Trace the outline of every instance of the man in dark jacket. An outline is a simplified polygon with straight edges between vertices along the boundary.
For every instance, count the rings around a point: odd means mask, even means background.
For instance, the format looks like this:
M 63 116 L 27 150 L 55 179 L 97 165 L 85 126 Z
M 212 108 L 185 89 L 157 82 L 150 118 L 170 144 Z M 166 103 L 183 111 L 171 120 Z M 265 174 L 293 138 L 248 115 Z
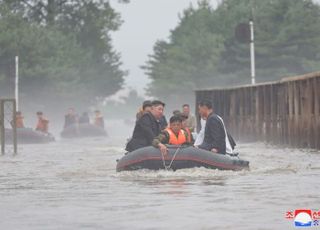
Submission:
M 66 128 L 70 126 L 76 125 L 78 121 L 78 119 L 77 115 L 74 110 L 73 108 L 69 108 L 68 111 L 69 112 L 65 115 L 65 119 L 64 128 Z
M 163 116 L 163 112 L 165 104 L 160 101 L 156 100 L 152 102 L 152 107 L 151 111 L 144 114 L 142 116 L 136 123 L 133 133 L 132 138 L 128 143 L 126 147 L 126 150 L 130 152 L 142 147 L 151 146 L 152 144 L 153 139 L 160 134 L 161 130 L 160 128 L 159 119 Z
M 214 152 L 215 153 L 226 154 L 226 134 L 224 126 L 220 118 L 214 113 L 212 103 L 209 101 L 204 101 L 199 103 L 199 112 L 201 116 L 206 118 L 206 123 L 203 143 L 199 146 L 199 148 Z

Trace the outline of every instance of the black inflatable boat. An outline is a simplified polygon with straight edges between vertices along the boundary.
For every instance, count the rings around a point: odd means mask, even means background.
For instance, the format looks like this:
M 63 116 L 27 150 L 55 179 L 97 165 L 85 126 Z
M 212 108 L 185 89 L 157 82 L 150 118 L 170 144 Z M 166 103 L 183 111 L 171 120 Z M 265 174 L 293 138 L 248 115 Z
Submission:
M 34 130 L 31 128 L 17 128 L 17 140 L 18 144 L 37 144 L 48 143 L 54 141 L 55 139 L 52 134 L 48 133 L 46 133 Z M 6 142 L 10 144 L 11 143 L 13 142 L 13 134 L 12 129 L 5 129 L 5 138 Z
M 72 125 L 64 129 L 61 133 L 61 137 L 66 138 L 93 137 L 103 136 L 107 136 L 107 135 L 106 131 L 102 128 L 94 125 L 92 124 L 81 124 L 77 125 Z
M 202 167 L 214 169 L 229 170 L 240 170 L 249 168 L 249 162 L 241 159 L 237 156 L 231 156 L 227 154 L 225 155 L 221 154 L 217 154 L 190 146 L 186 147 L 184 146 L 180 147 L 174 146 L 168 146 L 168 154 L 163 157 L 159 149 L 149 146 L 130 152 L 119 160 L 118 161 L 116 169 L 118 171 L 126 171 L 142 169 L 158 170 L 161 169 L 170 169 L 174 170 L 188 168 L 198 167 Z

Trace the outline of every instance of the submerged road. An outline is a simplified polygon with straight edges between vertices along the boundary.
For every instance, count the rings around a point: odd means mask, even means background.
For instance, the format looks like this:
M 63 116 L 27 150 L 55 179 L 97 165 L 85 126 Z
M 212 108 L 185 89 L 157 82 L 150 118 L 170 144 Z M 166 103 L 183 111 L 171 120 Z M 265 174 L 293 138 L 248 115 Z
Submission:
M 113 123 L 107 125 L 111 137 L 73 140 L 59 140 L 54 143 L 42 145 L 25 145 L 19 147 L 19 154 L 15 156 L 9 153 L 0 157 L 0 229 L 112 229 L 256 229 L 294 229 L 294 222 L 285 218 L 286 212 L 298 209 L 311 209 L 320 211 L 319 195 L 320 151 L 289 149 L 284 149 L 259 143 L 241 144 L 237 148 L 242 158 L 250 161 L 251 170 L 238 172 L 211 170 L 201 168 L 175 171 L 157 171 L 115 172 L 116 160 L 123 155 L 123 147 L 127 133 Z

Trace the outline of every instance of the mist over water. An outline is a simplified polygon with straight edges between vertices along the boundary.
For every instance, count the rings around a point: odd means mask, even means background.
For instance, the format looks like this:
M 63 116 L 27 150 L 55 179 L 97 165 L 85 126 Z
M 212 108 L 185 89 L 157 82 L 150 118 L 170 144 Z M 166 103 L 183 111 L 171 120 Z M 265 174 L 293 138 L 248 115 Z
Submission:
M 239 144 L 238 149 L 242 158 L 250 161 L 250 170 L 237 172 L 213 170 L 199 168 L 176 171 L 153 171 L 145 170 L 119 173 L 115 172 L 116 160 L 123 156 L 126 139 L 131 134 L 133 127 L 127 125 L 121 120 L 105 122 L 109 134 L 109 138 L 94 138 L 67 140 L 59 139 L 53 143 L 41 145 L 20 145 L 18 155 L 14 156 L 10 153 L 0 156 L 0 229 L 162 229 L 166 228 L 175 229 L 289 229 L 294 227 L 293 221 L 285 219 L 285 212 L 302 208 L 319 210 L 319 190 L 320 156 L 319 152 L 310 150 L 284 149 L 259 143 Z

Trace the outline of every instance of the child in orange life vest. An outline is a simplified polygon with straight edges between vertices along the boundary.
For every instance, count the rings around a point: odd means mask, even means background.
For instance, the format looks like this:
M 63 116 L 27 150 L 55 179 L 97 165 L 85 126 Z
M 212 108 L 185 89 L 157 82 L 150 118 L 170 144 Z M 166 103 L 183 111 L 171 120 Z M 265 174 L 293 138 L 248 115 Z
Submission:
M 24 118 L 21 112 L 20 111 L 16 111 L 16 115 L 15 119 L 16 123 L 15 126 L 16 124 L 16 128 L 25 128 L 24 123 Z M 14 123 L 13 122 L 15 121 L 12 121 L 10 122 L 12 127 L 14 127 Z
M 159 135 L 159 136 L 154 139 L 152 143 L 153 146 L 160 149 L 161 153 L 164 155 L 166 155 L 168 151 L 166 146 L 165 145 L 165 144 L 176 145 L 189 144 L 190 142 L 188 141 L 189 139 L 188 133 L 183 129 L 182 128 L 182 120 L 181 116 L 177 115 L 175 115 L 170 118 L 170 123 L 169 127 L 163 130 Z
M 43 112 L 40 111 L 36 113 L 38 118 L 38 122 L 36 128 L 37 131 L 42 131 L 40 132 L 48 133 L 48 126 L 49 120 L 44 117 L 43 116 Z

